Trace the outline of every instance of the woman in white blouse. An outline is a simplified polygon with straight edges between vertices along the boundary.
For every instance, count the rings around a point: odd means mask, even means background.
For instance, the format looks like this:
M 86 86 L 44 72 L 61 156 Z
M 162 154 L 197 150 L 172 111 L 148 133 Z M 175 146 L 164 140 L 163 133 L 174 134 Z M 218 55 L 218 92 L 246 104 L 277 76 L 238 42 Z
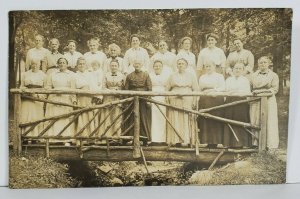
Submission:
M 40 60 L 32 60 L 30 66 L 30 70 L 26 71 L 23 75 L 21 79 L 21 89 L 28 88 L 28 89 L 33 88 L 43 88 L 45 84 L 46 78 L 46 76 L 44 72 L 40 70 Z M 22 123 L 31 122 L 36 120 L 41 119 L 44 117 L 43 103 L 41 102 L 24 99 L 22 100 L 21 109 L 21 117 L 20 119 Z M 33 129 L 28 135 L 29 136 L 37 136 L 39 132 L 43 131 L 43 124 L 41 123 Z M 32 94 L 33 97 L 41 98 L 45 98 L 45 95 L 41 94 Z M 29 127 L 26 128 L 21 130 L 25 132 Z
M 104 74 L 105 74 L 112 71 L 111 70 L 110 64 L 113 60 L 117 60 L 118 64 L 118 71 L 122 73 L 124 72 L 123 67 L 123 59 L 124 58 L 120 57 L 121 51 L 121 49 L 117 44 L 113 43 L 109 45 L 108 48 L 109 51 L 108 52 L 110 57 L 106 59 L 104 66 Z
M 219 38 L 216 34 L 212 33 L 211 33 L 207 35 L 206 39 L 207 43 L 207 47 L 201 50 L 198 56 L 197 69 L 198 70 L 202 71 L 204 66 L 208 63 L 212 62 L 215 66 L 216 68 L 216 72 L 223 74 L 225 74 L 226 58 L 226 57 L 223 50 L 217 47 L 216 46 L 217 43 Z M 201 72 L 203 75 L 204 70 L 203 72 Z
M 64 55 L 64 56 L 68 61 L 68 69 L 74 72 L 78 71 L 77 70 L 76 66 L 77 64 L 77 60 L 81 57 L 83 56 L 80 52 L 76 51 L 76 47 L 77 43 L 75 40 L 68 40 L 67 44 L 68 44 L 67 46 L 68 50 Z
M 86 60 L 82 57 L 77 60 L 77 66 L 76 64 L 77 71 L 75 75 L 75 85 L 76 89 L 87 90 L 92 90 L 91 73 L 87 71 L 86 62 Z M 80 131 L 92 118 L 93 116 L 93 111 L 89 111 L 87 112 L 83 112 L 78 118 L 78 120 L 76 132 Z M 92 97 L 87 95 L 81 94 L 83 95 L 79 94 L 77 96 L 77 104 L 80 106 L 84 107 L 91 106 L 92 104 Z M 88 136 L 94 129 L 94 122 L 91 122 L 84 130 L 80 135 L 81 136 Z
M 224 104 L 224 98 L 215 95 L 225 90 L 225 81 L 223 76 L 215 71 L 216 65 L 212 62 L 207 62 L 204 66 L 205 74 L 200 77 L 199 82 L 200 90 L 204 93 L 209 95 L 207 96 L 201 96 L 199 102 L 199 108 L 202 109 L 208 108 Z M 213 148 L 217 147 L 217 145 L 223 143 L 223 123 L 214 120 L 208 119 L 210 118 L 199 117 L 198 121 L 198 125 L 200 130 L 200 144 L 208 144 L 208 147 Z M 223 117 L 224 113 L 222 110 L 216 110 L 209 112 L 213 115 Z
M 104 65 L 107 58 L 107 57 L 103 52 L 99 51 L 100 42 L 99 38 L 96 37 L 89 39 L 87 43 L 90 51 L 85 53 L 84 56 L 84 57 L 86 61 L 87 69 L 90 71 L 92 71 L 92 64 L 95 60 L 96 61 L 100 64 L 100 68 L 103 72 L 104 68 Z
M 189 37 L 183 37 L 180 41 L 179 46 L 179 50 L 177 56 L 177 60 L 183 58 L 188 62 L 186 71 L 192 74 L 197 78 L 196 69 L 196 59 L 195 55 L 191 52 L 192 43 L 192 39 Z
M 68 65 L 68 61 L 64 57 L 59 58 L 57 62 L 59 69 L 58 71 L 52 73 L 49 77 L 47 81 L 46 88 L 49 89 L 55 89 L 64 90 L 75 89 L 74 72 L 67 70 Z M 51 104 L 47 104 L 45 116 L 48 117 L 55 116 L 67 113 L 72 111 L 74 108 L 66 106 Z M 76 97 L 75 95 L 65 94 L 50 94 L 48 97 L 49 100 L 66 103 L 71 104 L 77 104 Z M 73 118 L 64 118 L 60 119 L 54 123 L 52 127 L 47 132 L 49 136 L 56 136 L 69 122 Z M 74 136 L 74 125 L 70 125 L 62 134 L 62 136 Z M 66 146 L 70 146 L 70 144 L 74 140 L 70 139 L 68 140 L 64 140 Z M 62 140 L 50 139 L 50 142 L 62 142 Z
M 249 80 L 243 75 L 245 68 L 244 63 L 236 63 L 233 68 L 233 76 L 231 76 L 226 79 L 226 92 L 230 95 L 240 95 L 241 97 L 226 97 L 225 103 L 228 103 L 236 101 L 245 99 L 247 97 L 242 97 L 244 95 L 250 95 L 251 93 Z M 251 147 L 252 140 L 250 134 L 243 127 L 237 126 L 232 125 L 233 132 L 229 126 L 225 124 L 224 127 L 224 141 L 223 145 L 226 147 L 242 148 L 243 147 Z M 241 104 L 226 108 L 225 111 L 225 118 L 239 121 L 248 123 L 250 122 L 249 113 L 249 106 L 246 102 L 246 104 Z M 238 138 L 239 140 L 238 142 L 234 136 L 233 131 Z
M 194 116 L 190 114 L 170 108 L 167 111 L 167 115 L 169 119 L 171 124 L 173 125 L 177 132 L 175 132 L 173 128 L 169 125 L 167 125 L 167 143 L 171 145 L 177 145 L 186 146 L 190 144 L 194 145 L 195 137 L 195 131 L 197 131 L 196 124 L 196 120 Z M 188 61 L 182 58 L 177 61 L 178 72 L 172 74 L 168 80 L 167 89 L 168 91 L 183 92 L 181 93 L 196 91 L 198 90 L 198 86 L 196 77 L 192 74 L 186 71 L 188 63 Z M 168 99 L 170 104 L 176 106 L 180 108 L 192 109 L 196 109 L 196 98 L 189 96 L 170 96 Z
M 164 117 L 158 108 L 153 104 L 152 105 L 152 110 L 151 131 L 151 135 L 152 141 L 151 145 L 160 145 L 164 143 L 166 143 L 166 121 Z M 152 91 L 159 91 L 161 92 L 166 91 L 167 83 L 172 71 L 168 66 L 164 66 L 162 61 L 158 60 L 155 60 L 153 66 L 153 72 L 150 73 L 150 76 L 152 84 Z M 162 102 L 166 102 L 165 96 L 156 96 L 151 98 L 155 99 L 154 100 Z M 167 107 L 158 105 L 164 114 L 166 115 L 166 108 Z

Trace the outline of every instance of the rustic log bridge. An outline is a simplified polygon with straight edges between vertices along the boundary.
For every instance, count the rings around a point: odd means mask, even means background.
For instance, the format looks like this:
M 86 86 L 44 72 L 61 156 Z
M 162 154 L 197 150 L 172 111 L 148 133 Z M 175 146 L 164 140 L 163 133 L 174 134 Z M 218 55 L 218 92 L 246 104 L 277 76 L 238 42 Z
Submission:
M 271 95 L 256 96 L 250 95 L 244 97 L 251 97 L 253 98 L 233 102 L 197 111 L 174 106 L 169 104 L 146 98 L 148 96 L 209 96 L 200 92 L 185 93 L 165 92 L 131 91 L 100 91 L 100 92 L 76 90 L 54 90 L 32 89 L 23 90 L 17 89 L 11 89 L 11 92 L 15 94 L 15 110 L 14 115 L 17 135 L 14 139 L 15 146 L 17 146 L 18 154 L 22 154 L 22 148 L 25 147 L 28 154 L 42 154 L 48 157 L 61 160 L 80 160 L 113 161 L 135 161 L 142 157 L 144 161 L 171 161 L 196 162 L 209 165 L 222 164 L 234 161 L 235 156 L 238 154 L 248 155 L 266 149 L 266 144 L 267 138 L 266 134 L 267 110 L 267 97 Z M 182 111 L 194 117 L 196 116 L 203 117 L 221 122 L 226 124 L 233 130 L 232 125 L 244 127 L 246 132 L 257 138 L 250 129 L 260 130 L 259 139 L 259 150 L 255 149 L 215 149 L 201 148 L 196 138 L 195 148 L 175 148 L 168 146 L 157 146 L 149 147 L 144 145 L 142 150 L 140 140 L 145 140 L 147 137 L 140 136 L 140 119 L 139 100 L 144 100 L 155 104 L 170 125 L 170 122 L 159 106 L 160 105 L 180 111 Z M 66 94 L 100 95 L 123 96 L 134 96 L 124 99 L 116 100 L 112 102 L 90 107 L 81 107 L 73 106 L 76 110 L 62 115 L 44 118 L 39 120 L 20 124 L 19 116 L 20 112 L 21 98 L 22 93 Z M 261 121 L 259 127 L 252 124 L 224 118 L 207 113 L 214 110 L 222 109 L 240 104 L 260 100 L 261 110 Z M 87 136 L 81 136 L 82 131 L 93 121 L 102 108 L 110 108 L 110 114 L 117 105 L 130 102 L 132 103 L 113 119 L 116 119 L 105 129 L 105 133 L 101 136 L 94 136 L 96 130 Z M 134 122 L 123 132 L 121 136 L 106 136 L 105 134 L 130 107 L 133 107 Z M 89 120 L 85 126 L 76 133 L 76 136 L 62 136 L 63 131 L 75 121 L 82 113 L 95 110 L 98 110 L 92 119 Z M 73 117 L 58 135 L 52 136 L 44 135 L 58 119 Z M 68 140 L 72 139 L 80 142 L 80 146 L 60 146 L 54 145 L 48 140 L 52 139 Z M 28 136 L 28 133 L 34 129 L 39 123 L 50 121 L 38 136 Z M 133 146 L 110 146 L 109 140 L 133 140 Z M 82 143 L 90 140 L 106 140 L 106 146 L 97 146 L 99 145 L 87 146 Z M 21 139 L 30 139 L 43 141 L 41 143 L 35 144 L 23 144 Z M 30 100 L 40 101 L 47 103 L 58 103 L 53 101 L 30 97 Z M 220 93 L 212 96 L 224 96 L 222 97 L 232 96 L 225 93 Z M 133 136 L 123 136 L 128 132 L 133 129 Z M 20 128 L 29 127 L 22 136 Z M 104 119 L 97 128 L 99 129 L 106 119 Z M 127 121 L 130 117 L 128 116 L 123 120 Z M 121 128 L 123 121 L 117 130 Z M 180 134 L 174 128 L 176 134 Z M 193 132 L 197 138 L 197 132 Z M 57 104 L 62 106 L 65 104 Z

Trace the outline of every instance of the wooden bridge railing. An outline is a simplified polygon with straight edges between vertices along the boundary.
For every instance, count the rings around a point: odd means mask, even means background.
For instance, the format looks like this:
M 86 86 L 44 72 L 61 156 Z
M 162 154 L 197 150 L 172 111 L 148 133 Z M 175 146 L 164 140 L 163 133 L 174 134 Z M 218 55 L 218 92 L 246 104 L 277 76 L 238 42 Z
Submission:
M 170 122 L 168 118 L 158 106 L 164 106 L 168 108 L 194 115 L 198 117 L 202 117 L 221 122 L 226 124 L 231 130 L 236 140 L 238 140 L 231 125 L 243 127 L 252 137 L 258 140 L 259 150 L 265 150 L 267 141 L 267 99 L 268 95 L 255 96 L 251 95 L 242 96 L 238 95 L 237 97 L 249 97 L 249 98 L 209 108 L 198 110 L 187 109 L 151 99 L 148 97 L 155 96 L 212 96 L 201 92 L 177 93 L 179 92 L 157 92 L 135 91 L 114 91 L 108 90 L 98 91 L 68 90 L 56 90 L 34 89 L 11 89 L 10 92 L 14 94 L 14 132 L 15 134 L 13 144 L 14 149 L 20 154 L 22 153 L 22 142 L 24 138 L 37 138 L 45 140 L 46 149 L 46 153 L 49 154 L 49 139 L 76 139 L 80 141 L 80 148 L 82 145 L 83 140 L 93 139 L 104 140 L 113 139 L 114 133 L 111 137 L 105 135 L 110 127 L 115 124 L 120 117 L 124 116 L 124 112 L 129 111 L 131 106 L 130 103 L 133 104 L 133 110 L 130 110 L 130 114 L 123 118 L 123 121 L 116 130 L 119 130 L 123 124 L 127 122 L 132 113 L 134 117 L 134 121 L 123 133 L 119 138 L 128 139 L 133 139 L 133 157 L 136 158 L 141 157 L 140 138 L 140 113 L 139 106 L 140 100 L 144 100 L 155 105 L 164 117 L 167 122 L 173 129 L 176 134 L 180 138 L 179 134 Z M 33 121 L 25 123 L 21 123 L 20 118 L 21 103 L 22 99 L 31 100 L 51 104 L 71 107 L 75 109 L 73 111 L 56 116 L 46 117 Z M 260 101 L 260 125 L 258 126 L 248 123 L 224 118 L 210 114 L 209 112 L 226 108 L 245 103 L 253 102 L 256 101 Z M 65 103 L 53 101 L 46 99 L 40 99 L 29 95 L 31 94 L 62 94 L 96 96 L 96 95 L 111 96 L 117 96 L 123 99 L 121 99 L 99 105 L 95 105 L 87 107 Z M 118 104 L 128 104 L 121 113 L 115 117 L 113 122 L 105 130 L 103 135 L 97 137 L 95 135 L 108 116 L 87 136 L 80 136 L 84 130 L 96 116 L 102 108 L 110 108 L 111 112 Z M 78 131 L 72 136 L 62 136 L 62 134 L 82 113 L 97 110 L 92 118 Z M 69 123 L 55 136 L 49 136 L 45 135 L 52 125 L 60 119 L 72 117 Z M 44 122 L 50 122 L 38 136 L 28 136 L 28 134 L 39 124 Z M 224 97 L 235 96 L 222 93 L 212 95 Z M 126 133 L 133 129 L 133 136 L 126 136 Z M 196 154 L 199 153 L 199 144 L 196 140 Z M 252 130 L 260 132 L 258 138 Z M 24 132 L 20 131 L 23 129 L 28 129 Z M 198 137 L 197 132 L 194 132 L 196 137 Z

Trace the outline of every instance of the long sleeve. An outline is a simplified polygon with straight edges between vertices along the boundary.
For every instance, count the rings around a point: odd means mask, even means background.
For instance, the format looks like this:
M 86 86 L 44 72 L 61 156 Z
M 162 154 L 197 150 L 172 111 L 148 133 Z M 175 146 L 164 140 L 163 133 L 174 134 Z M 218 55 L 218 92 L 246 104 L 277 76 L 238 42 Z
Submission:
M 226 67 L 226 57 L 224 52 L 221 48 L 220 51 L 220 55 L 221 63 L 221 67 L 224 68 Z
M 194 91 L 198 91 L 199 89 L 198 83 L 196 77 L 194 76 L 190 77 L 192 78 L 192 90 Z
M 218 78 L 217 84 L 215 90 L 220 92 L 221 91 L 225 91 L 225 80 L 223 75 L 220 75 Z
M 277 74 L 275 73 L 273 73 L 273 77 L 271 83 L 271 88 L 268 89 L 273 93 L 271 94 L 275 94 L 274 95 L 278 92 L 279 88 L 279 78 Z
M 130 79 L 128 78 L 130 78 L 129 74 L 126 78 L 124 88 L 124 90 L 129 90 L 129 83 Z
M 146 86 L 148 91 L 152 91 L 152 84 L 151 79 L 148 73 L 145 75 L 147 75 L 146 78 Z
M 129 51 L 126 51 L 126 52 L 123 59 L 123 69 L 124 73 L 128 73 L 129 61 Z
M 248 65 L 244 68 L 249 72 L 253 72 L 254 64 L 255 60 L 254 62 L 254 55 L 249 51 L 248 61 Z
M 31 52 L 30 49 L 27 53 L 26 58 L 25 65 L 25 69 L 27 72 L 30 68 L 30 64 L 31 60 L 30 53 Z

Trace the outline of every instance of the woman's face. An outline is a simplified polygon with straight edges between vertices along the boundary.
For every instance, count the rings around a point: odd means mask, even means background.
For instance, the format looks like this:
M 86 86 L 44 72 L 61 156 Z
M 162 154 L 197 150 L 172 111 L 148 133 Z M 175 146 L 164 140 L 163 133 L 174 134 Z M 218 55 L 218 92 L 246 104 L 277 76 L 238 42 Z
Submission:
M 258 60 L 258 66 L 261 71 L 267 71 L 269 68 L 270 64 L 270 60 L 266 58 L 262 57 L 264 58 L 262 58 Z
M 141 70 L 142 64 L 140 61 L 135 61 L 133 65 L 133 68 L 134 66 L 135 70 L 139 70 L 137 71 Z
M 239 40 L 238 39 L 233 42 L 233 43 L 235 47 L 236 51 L 238 51 L 238 52 L 242 50 L 243 48 L 243 43 Z
M 190 50 L 191 46 L 191 41 L 189 39 L 185 39 L 182 44 L 184 50 Z
M 75 52 L 76 48 L 76 44 L 73 42 L 69 42 L 68 47 L 69 52 Z
M 35 43 L 37 48 L 39 48 L 43 47 L 44 42 L 42 37 L 40 36 L 36 36 L 35 39 Z
M 86 65 L 86 61 L 84 60 L 79 60 L 78 64 L 77 62 L 77 67 L 78 71 L 83 72 L 85 71 Z
M 39 70 L 39 62 L 37 61 L 33 61 L 31 64 L 31 68 L 33 72 L 35 72 Z
M 118 50 L 117 49 L 113 47 L 113 48 L 110 49 L 110 56 L 113 57 L 117 57 L 118 55 Z
M 164 52 L 166 52 L 168 48 L 167 43 L 163 41 L 162 40 L 159 44 L 159 51 Z
M 117 62 L 111 62 L 110 64 L 110 68 L 112 73 L 116 73 L 118 71 L 119 65 Z
M 57 40 L 52 40 L 50 44 L 51 51 L 57 51 L 59 47 L 59 44 Z
M 234 66 L 233 71 L 233 75 L 237 77 L 241 76 L 242 75 L 244 71 L 244 67 L 240 64 L 238 64 Z
M 206 64 L 204 67 L 206 73 L 210 74 L 211 73 L 215 71 L 215 66 L 212 64 Z
M 183 60 L 178 60 L 177 62 L 177 66 L 179 73 L 180 73 L 184 72 L 187 67 L 187 63 Z
M 215 47 L 215 46 L 217 42 L 217 40 L 213 37 L 208 37 L 207 42 L 208 47 Z
M 160 75 L 163 67 L 162 63 L 158 62 L 156 62 L 153 66 L 153 67 L 155 74 L 159 75 L 159 73 Z
M 99 43 L 98 42 L 94 40 L 90 40 L 89 45 L 90 46 L 88 46 L 91 52 L 95 52 L 98 51 Z
M 67 68 L 67 61 L 64 59 L 59 59 L 58 64 L 58 66 L 61 71 L 65 71 Z
M 140 43 L 140 41 L 138 37 L 132 37 L 131 44 L 133 48 L 135 48 L 139 47 Z

